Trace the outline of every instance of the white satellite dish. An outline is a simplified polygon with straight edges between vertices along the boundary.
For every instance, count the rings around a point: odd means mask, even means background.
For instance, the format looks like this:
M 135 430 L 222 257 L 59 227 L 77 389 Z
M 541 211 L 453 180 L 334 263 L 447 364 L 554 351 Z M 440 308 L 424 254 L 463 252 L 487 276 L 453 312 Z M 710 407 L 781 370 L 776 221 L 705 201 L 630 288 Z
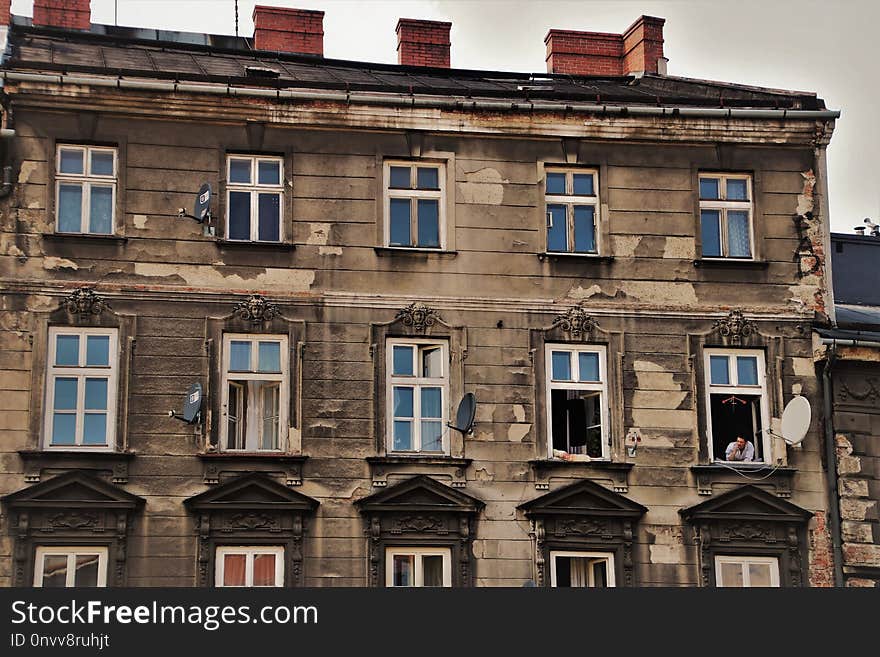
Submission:
M 809 428 L 811 420 L 811 408 L 807 399 L 802 396 L 795 396 L 786 406 L 783 412 L 781 422 L 781 437 L 787 444 L 792 446 L 800 444 L 804 439 Z

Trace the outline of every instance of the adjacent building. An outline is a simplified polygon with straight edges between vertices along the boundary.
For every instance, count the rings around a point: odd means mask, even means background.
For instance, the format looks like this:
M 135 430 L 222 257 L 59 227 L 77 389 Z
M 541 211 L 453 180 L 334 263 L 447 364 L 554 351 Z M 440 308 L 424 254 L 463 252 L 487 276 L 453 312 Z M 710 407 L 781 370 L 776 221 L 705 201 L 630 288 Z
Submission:
M 838 566 L 838 578 L 843 585 L 877 587 L 880 580 L 880 519 L 877 512 L 880 505 L 880 275 L 877 264 L 880 253 L 880 236 L 876 231 L 872 234 L 831 234 L 831 259 L 833 271 L 834 323 L 817 328 L 817 362 L 822 371 L 829 462 L 836 463 L 836 471 L 831 473 L 832 504 L 839 510 L 840 533 L 835 535 L 836 562 Z
M 668 76 L 663 55 L 663 19 L 642 16 L 623 34 L 550 30 L 545 74 L 450 69 L 450 23 L 403 19 L 397 25 L 398 66 L 325 59 L 321 12 L 257 6 L 253 39 L 91 24 L 87 0 L 36 0 L 33 18 L 10 17 L 2 70 L 4 184 L 0 193 L 0 390 L 0 584 L 47 586 L 827 586 L 834 583 L 820 383 L 814 367 L 812 324 L 828 321 L 826 150 L 837 115 L 814 94 Z M 779 436 L 781 411 L 800 394 L 815 410 L 805 439 L 793 447 Z M 471 392 L 476 400 L 474 423 L 458 409 Z M 739 436 L 749 460 L 726 460 Z

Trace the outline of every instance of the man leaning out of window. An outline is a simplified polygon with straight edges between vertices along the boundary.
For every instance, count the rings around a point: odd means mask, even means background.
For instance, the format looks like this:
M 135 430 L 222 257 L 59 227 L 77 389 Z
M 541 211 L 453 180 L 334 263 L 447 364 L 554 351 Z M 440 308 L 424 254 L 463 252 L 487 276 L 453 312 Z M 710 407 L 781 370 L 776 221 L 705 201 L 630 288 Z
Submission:
M 754 445 L 749 441 L 745 440 L 742 436 L 738 436 L 735 441 L 731 442 L 726 449 L 726 461 L 737 461 L 750 462 L 754 461 L 755 451 Z

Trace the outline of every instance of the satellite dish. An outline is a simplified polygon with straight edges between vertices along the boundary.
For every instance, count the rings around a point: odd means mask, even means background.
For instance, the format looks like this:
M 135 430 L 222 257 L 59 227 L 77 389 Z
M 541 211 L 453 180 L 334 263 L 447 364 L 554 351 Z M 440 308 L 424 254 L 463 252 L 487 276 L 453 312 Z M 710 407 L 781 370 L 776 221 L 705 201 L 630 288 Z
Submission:
M 201 384 L 197 382 L 190 386 L 185 399 L 182 414 L 178 414 L 174 411 L 169 411 L 169 416 L 186 422 L 190 424 L 198 422 L 200 418 L 200 413 L 203 397 L 203 393 Z
M 200 189 L 194 205 L 194 215 L 200 223 L 204 223 L 209 218 L 210 212 L 211 188 L 209 183 L 204 183 Z
M 789 445 L 797 445 L 802 442 L 809 428 L 811 420 L 811 408 L 809 403 L 805 397 L 801 396 L 795 396 L 786 406 L 782 415 L 781 424 L 781 438 Z
M 179 208 L 178 213 L 178 217 L 183 218 L 189 218 L 193 219 L 199 223 L 211 223 L 210 205 L 211 197 L 211 188 L 209 183 L 204 183 L 197 194 L 194 206 L 193 214 L 187 214 L 185 208 Z
M 448 423 L 448 426 L 462 433 L 463 435 L 472 433 L 474 423 L 476 408 L 476 398 L 474 394 L 470 392 L 465 394 L 458 406 L 455 425 Z

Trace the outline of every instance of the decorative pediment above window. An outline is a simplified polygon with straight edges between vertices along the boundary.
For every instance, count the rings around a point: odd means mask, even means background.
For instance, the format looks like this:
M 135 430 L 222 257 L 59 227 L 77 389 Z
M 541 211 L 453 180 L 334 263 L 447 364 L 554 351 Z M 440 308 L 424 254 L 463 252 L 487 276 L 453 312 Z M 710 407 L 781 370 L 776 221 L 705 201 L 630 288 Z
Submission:
M 185 506 L 198 517 L 198 586 L 209 586 L 214 579 L 216 549 L 221 546 L 264 545 L 284 547 L 285 566 L 283 570 L 287 585 L 302 585 L 302 540 L 305 528 L 305 516 L 313 514 L 319 505 L 318 501 L 284 486 L 264 473 L 252 473 L 231 479 L 184 501 Z
M 234 315 L 242 320 L 250 322 L 254 324 L 260 324 L 270 321 L 281 314 L 277 305 L 269 301 L 259 294 L 254 294 L 246 299 L 235 304 L 233 311 Z
M 529 518 L 552 515 L 579 515 L 634 518 L 638 518 L 646 512 L 647 508 L 592 481 L 582 480 L 536 498 L 519 506 Z
M 61 304 L 68 314 L 80 316 L 99 315 L 105 310 L 110 308 L 109 304 L 103 297 L 96 294 L 92 288 L 88 287 L 82 287 L 73 291 L 65 298 Z
M 727 316 L 714 322 L 712 330 L 718 342 L 724 346 L 751 346 L 759 335 L 757 325 L 752 320 L 745 318 L 742 311 L 738 309 L 732 309 Z
M 295 511 L 312 514 L 319 505 L 318 501 L 291 489 L 262 473 L 252 473 L 222 483 L 209 490 L 185 500 L 186 507 L 199 511 L 254 510 L 262 509 L 274 511 Z
M 108 549 L 110 570 L 106 581 L 115 586 L 123 586 L 125 582 L 125 566 L 127 535 L 132 515 L 144 505 L 145 500 L 101 479 L 83 471 L 70 471 L 12 493 L 2 498 L 11 518 L 11 528 L 14 539 L 14 564 L 13 581 L 15 586 L 26 586 L 32 583 L 33 559 L 36 546 L 50 544 L 63 544 L 74 545 L 85 542 L 91 545 L 101 545 Z
M 539 586 L 544 586 L 550 583 L 550 557 L 553 550 L 590 551 L 613 554 L 617 572 L 616 580 L 625 586 L 633 586 L 635 582 L 634 572 L 633 545 L 636 525 L 647 508 L 592 481 L 582 480 L 546 494 L 518 506 L 532 522 L 532 534 L 535 540 L 536 579 Z
M 385 550 L 390 546 L 426 547 L 449 549 L 454 566 L 451 581 L 453 586 L 468 586 L 472 584 L 473 560 L 471 545 L 474 535 L 476 516 L 486 506 L 482 501 L 424 475 L 419 475 L 359 500 L 354 504 L 368 521 L 370 571 L 369 576 L 370 585 L 374 587 L 385 581 Z
M 680 510 L 680 514 L 693 528 L 695 541 L 701 552 L 701 580 L 703 586 L 713 586 L 716 581 L 715 565 L 717 556 L 744 555 L 775 559 L 778 565 L 780 585 L 785 586 L 802 586 L 807 552 L 805 530 L 812 513 L 753 485 L 744 485 L 696 505 Z
M 419 475 L 396 485 L 387 488 L 356 502 L 356 506 L 363 512 L 417 511 L 423 512 L 460 513 L 476 514 L 485 506 L 482 501 L 424 475 Z

